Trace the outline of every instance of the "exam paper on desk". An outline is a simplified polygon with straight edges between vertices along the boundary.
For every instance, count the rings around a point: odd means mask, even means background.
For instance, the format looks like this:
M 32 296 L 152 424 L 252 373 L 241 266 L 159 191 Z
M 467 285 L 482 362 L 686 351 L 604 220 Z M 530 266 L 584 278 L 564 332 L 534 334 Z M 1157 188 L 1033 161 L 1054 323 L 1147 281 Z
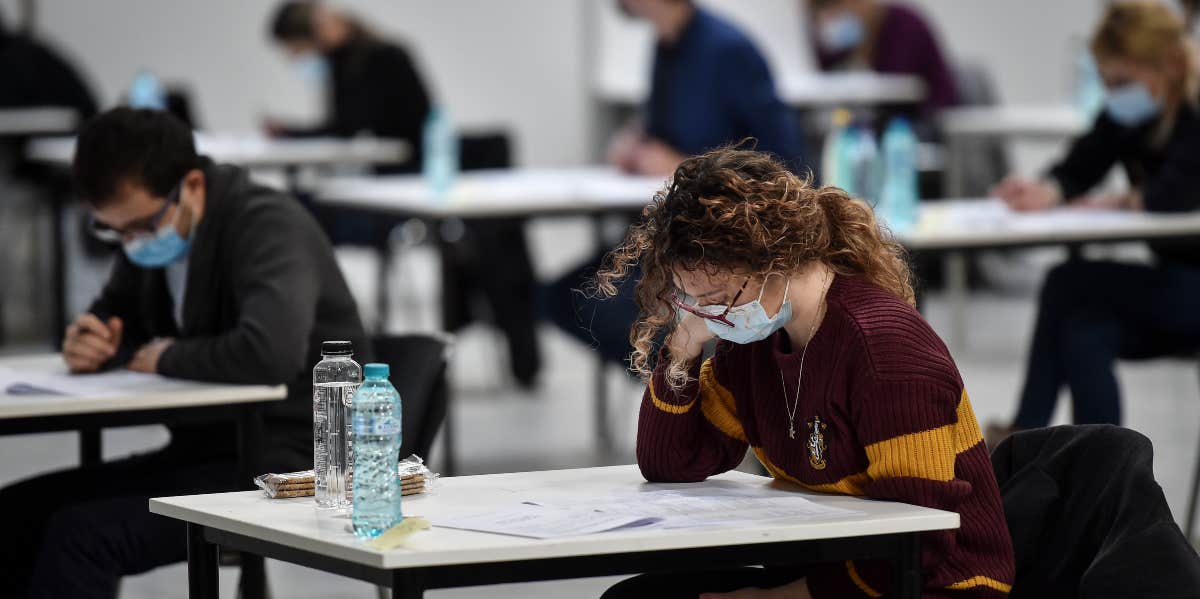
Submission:
M 64 364 L 61 369 L 49 372 L 28 373 L 5 367 L 0 367 L 0 392 L 21 395 L 59 395 L 81 397 L 109 397 L 123 395 L 136 391 L 142 391 L 152 386 L 156 391 L 165 392 L 185 390 L 195 383 L 155 375 L 124 370 L 117 370 L 92 374 L 70 374 Z
M 771 488 L 765 485 L 728 488 L 698 486 L 693 488 L 654 489 L 650 489 L 626 494 L 552 501 L 529 500 L 513 508 L 482 513 L 433 519 L 433 524 L 437 526 L 544 539 L 640 528 L 680 529 L 734 524 L 749 525 L 782 520 L 811 521 L 854 516 L 862 512 L 823 505 L 791 492 Z

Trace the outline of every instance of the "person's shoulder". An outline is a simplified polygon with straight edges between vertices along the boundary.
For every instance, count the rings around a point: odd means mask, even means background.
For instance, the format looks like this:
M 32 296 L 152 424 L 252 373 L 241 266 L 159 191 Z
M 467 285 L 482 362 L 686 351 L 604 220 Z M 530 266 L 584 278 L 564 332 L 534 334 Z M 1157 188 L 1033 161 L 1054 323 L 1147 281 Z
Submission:
M 751 54 L 759 55 L 758 49 L 749 36 L 737 26 L 725 18 L 714 14 L 706 9 L 698 8 L 696 16 L 698 29 L 702 32 L 707 44 L 712 50 L 739 55 Z
M 949 351 L 942 340 L 916 309 L 900 297 L 858 276 L 843 276 L 835 293 L 830 294 L 829 302 L 836 310 L 851 332 L 851 342 L 876 380 L 924 380 L 941 383 L 954 387 L 962 386 L 959 375 Z
M 932 29 L 927 18 L 916 8 L 905 4 L 893 3 L 885 5 L 885 22 L 887 27 L 896 27 L 911 30 L 919 30 L 928 32 Z
M 209 170 L 211 179 L 210 183 L 211 197 L 219 203 L 213 206 L 216 211 L 227 213 L 229 218 L 243 226 L 238 228 L 253 228 L 270 223 L 304 224 L 311 219 L 306 209 L 296 199 L 286 192 L 256 182 L 243 167 L 227 164 L 213 164 Z

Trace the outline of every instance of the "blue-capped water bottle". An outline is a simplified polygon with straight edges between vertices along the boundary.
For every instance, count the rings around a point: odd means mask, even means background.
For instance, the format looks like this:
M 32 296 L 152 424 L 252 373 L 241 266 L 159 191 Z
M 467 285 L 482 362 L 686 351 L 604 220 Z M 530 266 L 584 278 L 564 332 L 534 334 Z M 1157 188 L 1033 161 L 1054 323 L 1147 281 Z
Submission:
M 369 363 L 364 366 L 365 379 L 356 393 L 351 408 L 354 436 L 354 469 L 352 523 L 355 534 L 363 538 L 376 537 L 401 521 L 401 488 L 398 471 L 399 450 L 401 443 L 401 397 L 388 380 L 389 368 L 387 364 Z
M 422 172 L 426 183 L 438 198 L 445 198 L 453 185 L 459 171 L 459 157 L 457 136 L 445 111 L 436 105 L 430 111 L 424 124 L 422 144 Z
M 848 145 L 848 152 L 851 186 L 844 188 L 851 196 L 864 200 L 873 207 L 878 202 L 882 184 L 882 167 L 878 148 L 873 129 L 868 122 L 862 122 L 851 129 L 852 143 Z
M 896 117 L 889 123 L 883 138 L 883 150 L 885 170 L 885 177 L 876 210 L 876 214 L 883 219 L 892 231 L 898 233 L 906 232 L 914 227 L 918 218 L 919 202 L 919 193 L 916 160 L 918 149 L 918 142 L 915 134 L 907 119 L 903 117 Z

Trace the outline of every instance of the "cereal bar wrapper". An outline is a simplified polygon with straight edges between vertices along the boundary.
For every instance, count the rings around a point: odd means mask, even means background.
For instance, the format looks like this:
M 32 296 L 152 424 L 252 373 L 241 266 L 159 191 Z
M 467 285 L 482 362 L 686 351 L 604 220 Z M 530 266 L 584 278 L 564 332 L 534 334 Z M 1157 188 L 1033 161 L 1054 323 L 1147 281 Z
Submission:
M 254 478 L 254 484 L 265 492 L 268 497 L 277 498 L 281 492 L 312 488 L 314 481 L 314 474 L 312 470 L 301 471 L 281 474 L 272 473 L 264 474 Z M 440 475 L 429 470 L 420 456 L 414 454 L 398 462 L 398 476 L 402 478 L 407 477 L 420 476 L 423 480 L 425 492 L 430 490 Z

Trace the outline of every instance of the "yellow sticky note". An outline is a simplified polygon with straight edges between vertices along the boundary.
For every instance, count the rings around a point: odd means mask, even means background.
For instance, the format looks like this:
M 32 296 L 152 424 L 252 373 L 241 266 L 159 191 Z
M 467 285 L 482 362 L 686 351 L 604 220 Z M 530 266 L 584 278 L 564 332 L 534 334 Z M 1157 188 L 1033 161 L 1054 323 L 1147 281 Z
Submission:
M 392 527 L 377 537 L 367 542 L 367 546 L 380 551 L 385 551 L 403 546 L 408 537 L 421 530 L 427 530 L 431 528 L 430 522 L 423 517 L 415 516 L 406 517 L 398 524 Z

